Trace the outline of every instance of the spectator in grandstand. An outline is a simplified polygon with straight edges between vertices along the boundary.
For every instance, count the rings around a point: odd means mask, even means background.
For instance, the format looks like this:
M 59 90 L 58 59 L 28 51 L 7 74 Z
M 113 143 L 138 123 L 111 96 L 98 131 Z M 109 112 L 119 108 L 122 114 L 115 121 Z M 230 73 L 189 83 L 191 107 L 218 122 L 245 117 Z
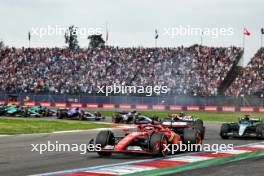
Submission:
M 117 84 L 140 86 L 156 86 L 154 85 L 168 86 L 170 94 L 204 96 L 213 96 L 217 95 L 217 90 L 232 66 L 240 57 L 242 50 L 236 47 L 222 48 L 194 46 L 188 48 L 184 47 L 172 48 L 123 48 L 113 47 L 80 49 L 74 50 L 55 48 L 6 48 L 1 52 L 0 61 L 0 91 L 35 93 L 72 94 L 89 94 L 98 92 L 98 86 Z M 255 84 L 252 88 L 253 90 L 262 85 Z M 253 80 L 246 80 L 247 82 Z
M 242 70 L 242 74 L 237 77 L 230 87 L 226 90 L 225 95 L 229 96 L 233 95 L 238 96 L 253 95 L 257 95 L 263 97 L 264 97 L 264 48 L 261 48 L 252 59 L 247 66 Z

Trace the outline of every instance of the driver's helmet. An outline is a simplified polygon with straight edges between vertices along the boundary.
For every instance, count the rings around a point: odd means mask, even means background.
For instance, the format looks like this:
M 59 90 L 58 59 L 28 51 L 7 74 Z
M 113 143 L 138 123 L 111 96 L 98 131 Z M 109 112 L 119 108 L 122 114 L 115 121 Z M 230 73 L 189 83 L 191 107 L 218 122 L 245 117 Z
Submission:
M 144 129 L 144 131 L 153 131 L 154 129 L 154 127 L 152 126 L 146 126 Z
M 249 121 L 250 119 L 250 115 L 246 114 L 244 117 L 244 120 Z
M 173 121 L 177 121 L 181 119 L 179 118 L 178 114 L 170 114 L 169 117 L 171 119 L 173 119 Z

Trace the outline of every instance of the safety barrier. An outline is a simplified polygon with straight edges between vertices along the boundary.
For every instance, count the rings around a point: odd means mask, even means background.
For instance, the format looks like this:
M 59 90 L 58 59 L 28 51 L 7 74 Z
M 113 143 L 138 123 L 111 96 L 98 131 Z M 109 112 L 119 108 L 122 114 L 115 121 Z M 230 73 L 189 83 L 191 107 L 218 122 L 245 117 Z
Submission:
M 134 109 L 143 111 L 146 110 L 150 110 L 161 111 L 165 110 L 178 111 L 196 111 L 217 112 L 264 112 L 264 107 L 254 107 L 224 106 L 188 106 L 166 105 L 154 105 L 138 104 L 134 105 L 128 104 L 90 104 L 74 103 L 52 102 L 8 102 L 0 101 L 0 105 L 9 104 L 25 106 L 31 106 L 40 105 L 44 107 L 66 108 L 91 108 L 116 109 L 116 108 L 123 109 Z

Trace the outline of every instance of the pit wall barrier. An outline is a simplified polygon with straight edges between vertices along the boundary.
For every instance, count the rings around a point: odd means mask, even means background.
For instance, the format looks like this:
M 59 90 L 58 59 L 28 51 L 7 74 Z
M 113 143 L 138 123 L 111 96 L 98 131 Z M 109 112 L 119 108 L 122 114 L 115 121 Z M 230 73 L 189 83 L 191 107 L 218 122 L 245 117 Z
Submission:
M 88 108 L 92 109 L 96 108 L 109 109 L 117 109 L 115 108 L 124 109 L 135 109 L 141 111 L 147 110 L 162 111 L 168 110 L 173 111 L 193 111 L 220 112 L 257 112 L 264 113 L 264 107 L 253 107 L 225 106 L 188 106 L 166 105 L 150 105 L 138 104 L 134 105 L 128 104 L 93 104 L 95 103 L 89 104 L 75 103 L 53 102 L 10 102 L 0 101 L 0 105 L 10 104 L 24 106 L 31 106 L 40 105 L 44 107 L 63 108 Z

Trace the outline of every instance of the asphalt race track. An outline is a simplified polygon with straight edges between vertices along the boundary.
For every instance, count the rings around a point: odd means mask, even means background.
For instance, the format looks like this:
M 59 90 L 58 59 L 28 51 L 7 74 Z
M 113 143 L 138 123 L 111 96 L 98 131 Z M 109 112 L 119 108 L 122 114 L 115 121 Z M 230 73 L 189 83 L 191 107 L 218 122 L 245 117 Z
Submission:
M 148 156 L 142 156 L 115 154 L 108 158 L 99 157 L 96 153 L 80 154 L 80 152 L 49 152 L 41 154 L 35 152 L 31 152 L 32 148 L 31 144 L 45 144 L 49 141 L 53 143 L 56 141 L 63 144 L 85 144 L 99 132 L 95 130 L 93 131 L 79 132 L 63 133 L 41 134 L 7 136 L 0 137 L 0 175 L 31 175 L 35 174 L 80 168 L 94 166 L 118 163 L 135 160 L 152 158 Z M 220 123 L 215 123 L 209 122 L 205 124 L 206 126 L 206 135 L 204 143 L 213 144 L 234 144 L 234 146 L 252 143 L 256 142 L 260 142 L 260 140 L 250 139 L 245 140 L 239 139 L 222 140 L 219 136 Z M 201 169 L 193 171 L 187 171 L 179 174 L 191 176 L 194 175 L 207 175 L 204 173 L 215 172 L 222 171 L 222 175 L 241 175 L 245 172 L 239 168 L 243 166 L 243 162 L 245 166 L 248 161 L 244 161 L 236 162 L 225 165 L 213 167 L 209 169 Z M 264 157 L 253 159 L 255 167 L 264 171 Z M 122 131 L 116 128 L 115 133 L 122 133 Z M 229 170 L 232 174 L 228 174 Z M 236 163 L 242 163 L 241 165 Z M 235 172 L 235 167 L 237 172 L 233 173 Z M 237 173 L 241 171 L 241 174 Z M 255 172 L 251 172 L 252 175 Z M 253 169 L 254 167 L 249 167 Z

